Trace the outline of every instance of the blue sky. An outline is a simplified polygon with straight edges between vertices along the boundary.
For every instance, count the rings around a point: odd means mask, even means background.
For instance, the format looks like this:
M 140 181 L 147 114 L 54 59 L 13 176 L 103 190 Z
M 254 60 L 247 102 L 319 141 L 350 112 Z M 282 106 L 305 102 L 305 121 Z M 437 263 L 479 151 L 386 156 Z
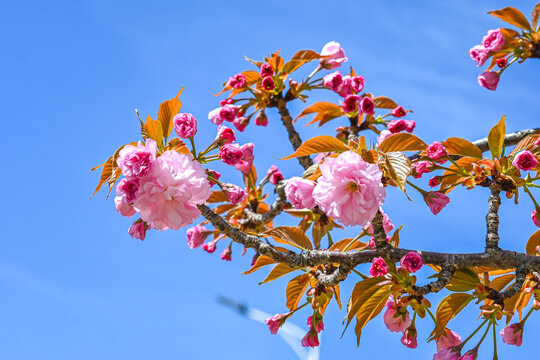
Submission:
M 503 24 L 485 12 L 511 4 L 529 14 L 535 1 L 410 1 L 333 1 L 308 1 L 161 2 L 121 1 L 27 1 L 5 2 L 0 13 L 0 75 L 4 138 L 1 146 L 4 153 L 3 200 L 0 251 L 0 359 L 211 359 L 294 358 L 292 353 L 279 337 L 270 335 L 267 328 L 240 317 L 215 302 L 218 294 L 235 298 L 270 313 L 285 312 L 285 279 L 259 286 L 264 270 L 251 276 L 239 275 L 248 267 L 252 256 L 240 257 L 241 249 L 235 246 L 232 264 L 219 260 L 219 251 L 212 255 L 187 248 L 184 231 L 151 232 L 143 244 L 126 234 L 131 221 L 118 215 L 102 193 L 89 201 L 99 175 L 88 170 L 103 161 L 118 146 L 138 138 L 138 122 L 132 109 L 156 117 L 159 103 L 174 96 L 183 85 L 183 111 L 194 113 L 200 124 L 199 139 L 213 136 L 216 127 L 205 119 L 208 112 L 217 106 L 219 100 L 213 96 L 229 76 L 250 67 L 243 55 L 257 60 L 280 47 L 285 58 L 302 48 L 319 50 L 327 41 L 340 41 L 357 73 L 366 77 L 366 90 L 378 95 L 386 94 L 414 112 L 418 134 L 428 142 L 453 136 L 474 139 L 486 136 L 489 128 L 506 114 L 508 131 L 537 126 L 540 74 L 536 60 L 509 68 L 495 93 L 479 87 L 475 81 L 479 70 L 466 54 L 469 48 L 480 42 L 487 30 Z M 487 193 L 484 188 L 469 192 L 459 189 L 451 193 L 452 202 L 439 216 L 433 216 L 417 195 L 412 203 L 397 191 L 389 191 L 385 209 L 396 225 L 403 224 L 402 244 L 427 250 L 480 251 L 483 247 Z M 431 358 L 436 346 L 421 342 L 417 350 L 404 349 L 397 334 L 388 333 L 380 317 L 366 327 L 359 350 L 352 330 L 340 340 L 343 312 L 332 306 L 326 319 L 322 359 L 352 356 Z M 256 141 L 256 164 L 261 173 L 274 163 L 289 177 L 300 174 L 297 162 L 277 160 L 292 152 L 275 112 L 270 112 L 269 128 L 250 127 L 238 137 L 240 142 Z M 530 219 L 531 204 L 524 196 L 520 207 L 504 200 L 501 210 L 501 246 L 521 251 L 535 228 Z M 501 346 L 501 359 L 533 354 L 534 339 L 540 335 L 536 313 L 525 330 L 525 343 L 521 348 Z M 464 334 L 475 326 L 476 311 L 464 312 L 451 326 Z M 331 134 L 342 119 L 321 128 L 300 128 L 304 139 L 323 133 Z M 289 104 L 293 116 L 304 106 L 299 101 Z M 305 327 L 306 311 L 291 321 Z M 480 359 L 492 358 L 490 345 L 483 348 Z M 425 338 L 431 329 L 426 321 L 418 337 Z M 313 94 L 312 101 L 332 97 L 326 93 Z M 343 285 L 344 302 L 354 282 Z M 229 181 L 238 181 L 238 175 L 228 171 Z

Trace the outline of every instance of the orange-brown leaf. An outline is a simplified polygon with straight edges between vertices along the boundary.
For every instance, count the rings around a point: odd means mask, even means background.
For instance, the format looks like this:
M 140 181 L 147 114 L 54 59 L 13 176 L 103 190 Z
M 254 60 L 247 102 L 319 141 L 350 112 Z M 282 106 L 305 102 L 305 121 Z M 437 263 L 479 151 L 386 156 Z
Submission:
M 397 107 L 398 105 L 395 101 L 387 97 L 383 96 L 378 96 L 373 99 L 373 101 L 375 105 L 375 107 L 380 108 L 393 109 Z
M 446 149 L 450 155 L 456 155 L 472 157 L 482 159 L 482 151 L 475 145 L 467 140 L 456 137 L 452 137 L 445 140 L 442 144 Z
M 299 50 L 293 57 L 289 62 L 285 63 L 281 72 L 281 74 L 289 74 L 293 72 L 300 67 L 308 62 L 316 59 L 320 59 L 322 56 L 318 53 L 312 50 Z
M 295 118 L 294 122 L 303 117 L 309 114 L 315 113 L 317 114 L 313 120 L 306 125 L 321 121 L 321 125 L 325 123 L 334 118 L 338 117 L 342 115 L 341 107 L 340 106 L 330 102 L 325 102 L 321 101 L 314 104 L 306 108 Z
M 178 94 L 172 99 L 165 101 L 160 105 L 158 113 L 158 119 L 162 126 L 162 133 L 165 138 L 168 138 L 172 130 L 173 126 L 173 117 L 178 114 L 181 108 L 182 104 L 179 99 L 179 98 L 183 91 L 183 86 Z
M 389 175 L 399 189 L 405 192 L 405 186 L 407 178 L 411 172 L 411 163 L 407 156 L 405 156 L 403 152 L 399 151 L 393 152 L 388 152 L 384 155 L 385 159 L 385 164 Z
M 151 139 L 155 140 L 159 148 L 164 145 L 163 144 L 163 132 L 162 123 L 158 120 L 154 120 L 149 116 L 148 116 L 144 126 L 144 128 L 147 134 Z
M 296 309 L 299 303 L 309 284 L 310 274 L 306 273 L 298 276 L 292 279 L 288 284 L 286 290 L 286 305 L 291 311 Z
M 291 267 L 287 264 L 283 263 L 279 263 L 273 268 L 269 274 L 260 284 L 266 283 L 274 280 L 298 269 L 299 268 L 295 268 Z
M 489 148 L 491 153 L 494 158 L 498 158 L 501 156 L 502 150 L 504 146 L 505 130 L 505 116 L 503 116 L 499 122 L 490 131 L 488 137 L 488 142 Z
M 322 135 L 313 138 L 306 141 L 292 154 L 282 159 L 283 160 L 314 154 L 328 152 L 344 152 L 350 149 L 340 140 L 334 137 L 326 135 Z
M 269 257 L 264 255 L 260 255 L 257 259 L 254 265 L 248 270 L 242 273 L 245 274 L 249 274 L 261 268 L 261 267 L 275 263 L 276 261 Z
M 517 153 L 522 150 L 530 150 L 534 147 L 540 136 L 540 135 L 536 134 L 532 134 L 527 136 L 520 141 L 514 148 L 511 152 L 510 155 Z
M 223 191 L 219 190 L 217 191 L 213 191 L 208 200 L 207 201 L 208 203 L 227 202 L 229 201 L 227 197 L 224 193 Z
M 530 30 L 531 26 L 523 14 L 519 10 L 512 7 L 506 7 L 506 8 L 489 12 L 488 13 L 506 22 L 525 30 Z
M 531 21 L 533 30 L 537 28 L 539 17 L 540 19 L 540 1 L 534 8 L 532 11 L 531 17 Z
M 538 253 L 536 250 L 537 246 L 540 246 L 540 230 L 538 230 L 530 237 L 527 243 L 526 248 L 526 253 L 530 255 L 538 255 Z
M 304 250 L 312 250 L 313 248 L 311 242 L 302 230 L 296 227 L 283 226 L 279 226 L 272 229 L 268 230 L 263 233 L 265 235 L 270 236 L 276 241 L 280 243 L 294 246 Z
M 379 151 L 384 153 L 398 151 L 422 151 L 426 149 L 428 145 L 423 141 L 415 135 L 407 133 L 398 133 L 390 136 L 383 141 L 378 148 Z
M 474 296 L 466 293 L 454 293 L 441 300 L 436 312 L 436 326 L 429 337 L 436 340 L 445 329 L 449 321 L 453 318 L 470 302 L 474 299 Z

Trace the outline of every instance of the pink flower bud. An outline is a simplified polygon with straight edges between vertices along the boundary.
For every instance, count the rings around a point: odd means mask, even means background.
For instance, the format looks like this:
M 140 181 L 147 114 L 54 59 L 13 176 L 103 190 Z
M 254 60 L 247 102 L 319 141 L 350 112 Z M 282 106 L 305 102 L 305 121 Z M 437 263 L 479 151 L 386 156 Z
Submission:
M 269 178 L 269 182 L 274 185 L 276 185 L 279 181 L 284 180 L 284 178 L 281 171 L 274 165 L 272 165 L 269 170 L 268 169 L 267 175 Z
M 284 323 L 288 315 L 289 314 L 281 314 L 279 313 L 269 318 L 265 319 L 265 321 L 272 335 L 273 334 L 277 334 L 277 333 L 279 329 Z
M 238 144 L 225 144 L 220 148 L 219 155 L 223 163 L 234 166 L 240 162 L 243 156 L 243 152 Z
M 320 315 L 315 318 L 315 321 L 313 321 L 313 315 L 310 315 L 307 319 L 307 325 L 312 329 L 319 333 L 324 330 L 324 324 L 322 318 Z
M 366 114 L 373 115 L 374 113 L 375 105 L 372 99 L 368 97 L 363 97 L 360 101 L 360 108 L 361 112 Z
M 274 70 L 273 72 L 272 66 L 266 63 L 263 63 L 260 68 L 260 74 L 261 78 L 264 78 L 268 76 L 273 76 L 274 74 Z
M 433 171 L 433 164 L 427 161 L 419 161 L 417 162 L 412 164 L 413 174 L 414 178 L 421 178 L 423 173 L 428 173 Z
M 526 150 L 519 152 L 515 157 L 512 163 L 512 165 L 519 169 L 524 171 L 528 171 L 535 168 L 538 164 L 538 160 L 535 157 L 530 151 Z
M 409 348 L 414 349 L 417 347 L 417 331 L 413 324 L 404 332 L 404 333 L 401 339 L 402 344 Z
M 223 186 L 223 190 L 229 201 L 233 204 L 237 204 L 239 203 L 245 198 L 246 194 L 244 190 L 238 186 L 231 184 L 224 184 Z
M 220 101 L 220 106 L 224 106 L 226 105 L 233 104 L 233 99 L 229 98 L 227 98 Z
M 410 273 L 413 273 L 419 270 L 420 270 L 423 265 L 422 259 L 420 255 L 415 251 L 410 251 L 409 253 L 401 258 L 400 263 L 401 267 L 406 270 Z
M 333 41 L 326 44 L 321 51 L 321 55 L 329 57 L 320 60 L 320 65 L 327 69 L 333 69 L 338 67 L 348 60 L 343 49 L 341 47 L 339 43 Z
M 377 257 L 372 260 L 372 264 L 369 271 L 370 271 L 370 275 L 373 277 L 383 276 L 387 274 L 388 272 L 388 267 L 385 261 L 382 257 Z
M 309 331 L 304 337 L 301 341 L 302 346 L 305 347 L 315 347 L 319 346 L 319 342 L 317 332 L 313 331 Z
M 486 61 L 488 57 L 490 52 L 481 45 L 477 45 L 472 48 L 469 51 L 470 56 L 473 61 L 477 63 L 477 66 L 483 66 Z
M 239 148 L 243 151 L 243 155 L 241 159 L 235 166 L 235 168 L 239 170 L 245 174 L 248 174 L 251 170 L 252 164 L 254 160 L 253 150 L 254 148 L 254 144 L 252 143 L 248 143 L 243 145 Z
M 536 209 L 532 211 L 531 216 L 533 223 L 538 227 L 540 227 L 540 215 L 537 211 Z
M 192 138 L 197 131 L 197 122 L 193 115 L 189 113 L 182 113 L 174 116 L 173 121 L 174 129 L 177 135 L 181 138 Z
M 228 247 L 221 253 L 220 258 L 223 260 L 227 261 L 231 261 L 231 258 L 232 252 L 230 247 Z
M 208 117 L 209 120 L 213 123 L 217 125 L 218 125 L 222 124 L 224 120 L 220 115 L 222 108 L 220 107 L 209 112 Z
M 446 328 L 444 333 L 436 340 L 437 347 L 437 351 L 451 347 L 456 346 L 460 344 L 462 340 L 460 335 L 453 331 L 447 328 Z
M 392 332 L 403 332 L 411 325 L 412 321 L 407 311 L 401 308 L 396 306 L 391 300 L 387 304 L 387 309 L 384 315 L 384 322 L 388 329 Z
M 341 85 L 337 91 L 340 96 L 345 97 L 353 92 L 352 91 L 352 77 L 349 75 L 345 76 L 343 76 L 342 79 Z
M 216 245 L 217 241 L 215 240 L 210 242 L 209 242 L 202 245 L 202 249 L 207 252 L 209 253 L 213 253 L 216 249 Z
M 411 120 L 405 120 L 406 124 L 406 128 L 405 131 L 411 133 L 413 132 L 416 125 L 415 121 Z
M 117 164 L 125 177 L 129 179 L 134 178 L 139 178 L 143 177 L 153 169 L 157 150 L 157 143 L 151 139 L 147 139 L 145 145 L 140 142 L 136 145 L 138 146 L 128 145 L 124 146 L 120 151 L 117 160 Z
M 459 360 L 460 356 L 460 351 L 452 348 L 446 348 L 440 350 L 434 355 L 433 360 Z
M 523 341 L 522 334 L 523 336 L 523 327 L 520 323 L 516 323 L 506 327 L 500 331 L 500 334 L 504 343 L 511 345 L 521 346 Z
M 264 112 L 260 112 L 256 117 L 254 123 L 258 126 L 267 126 L 268 124 L 268 118 L 265 114 Z
M 186 231 L 187 239 L 187 243 L 191 250 L 197 248 L 202 245 L 206 237 L 209 233 L 207 229 L 205 227 L 201 226 L 195 226 L 190 228 Z
M 459 360 L 476 360 L 478 355 L 476 350 L 468 350 L 464 355 L 459 358 Z
M 496 63 L 499 68 L 502 68 L 506 66 L 507 62 L 507 58 L 501 58 L 496 60 Z
M 344 100 L 343 107 L 344 112 L 352 112 L 357 110 L 358 106 L 359 96 L 355 95 L 347 95 Z
M 128 232 L 131 237 L 135 239 L 139 239 L 142 241 L 144 241 L 146 235 L 147 227 L 145 222 L 139 219 L 140 220 L 135 221 L 129 229 Z
M 495 29 L 493 30 L 489 30 L 487 35 L 483 38 L 482 44 L 486 50 L 490 51 L 495 52 L 499 51 L 506 43 L 506 41 L 500 30 L 501 29 Z
M 221 178 L 221 173 L 218 172 L 214 170 L 210 170 L 208 169 L 205 171 L 207 175 L 212 177 L 216 180 L 219 180 L 220 176 Z M 212 186 L 216 184 L 214 181 L 210 180 L 208 180 L 210 184 L 210 186 Z
M 242 116 L 240 117 L 236 117 L 238 118 L 234 119 L 233 124 L 236 128 L 238 131 L 243 132 L 249 123 L 249 118 Z
M 298 177 L 294 177 L 288 180 L 284 190 L 287 198 L 291 203 L 294 207 L 300 209 L 305 208 L 312 209 L 315 205 L 313 197 L 313 191 L 316 185 L 313 181 L 305 179 Z
M 362 91 L 364 87 L 365 80 L 364 77 L 360 76 L 356 76 L 352 77 L 352 84 L 351 82 L 352 90 L 356 93 L 358 93 Z
M 426 192 L 424 195 L 424 200 L 430 209 L 433 214 L 436 215 L 450 202 L 450 200 L 447 196 L 440 192 Z
M 224 105 L 221 109 L 220 108 L 219 115 L 223 122 L 223 120 L 231 122 L 235 120 L 236 115 L 238 111 L 238 107 L 234 105 Z
M 442 176 L 434 176 L 428 182 L 430 187 L 434 187 L 438 186 L 441 182 L 442 180 Z
M 398 106 L 392 110 L 391 114 L 395 117 L 402 117 L 406 116 L 407 113 L 405 109 L 401 106 Z
M 246 79 L 244 75 L 242 74 L 238 74 L 229 78 L 228 83 L 228 85 L 232 87 L 232 88 L 239 89 L 245 86 L 246 84 Z
M 415 122 L 408 120 L 400 119 L 398 120 L 394 120 L 388 123 L 387 125 L 388 129 L 392 134 L 401 132 L 402 131 L 412 132 L 413 131 L 415 126 Z
M 497 87 L 499 80 L 500 75 L 496 72 L 490 71 L 485 71 L 485 72 L 478 76 L 478 81 L 479 85 L 489 90 L 495 91 Z
M 323 77 L 323 81 L 322 82 L 325 87 L 336 92 L 340 92 L 339 91 L 343 82 L 343 78 L 339 71 L 335 71 L 337 72 L 330 73 Z
M 274 90 L 275 86 L 275 83 L 272 77 L 270 76 L 266 76 L 268 77 L 263 78 L 261 84 L 263 89 L 267 91 L 270 91 Z
M 444 146 L 443 145 L 436 141 L 435 141 L 427 147 L 426 152 L 428 157 L 432 160 L 436 161 L 441 160 L 446 157 L 448 156 L 448 154 Z
M 236 141 L 235 133 L 233 129 L 227 127 L 219 124 L 217 133 L 216 140 L 220 141 L 225 144 L 226 143 L 231 143 L 235 141 Z

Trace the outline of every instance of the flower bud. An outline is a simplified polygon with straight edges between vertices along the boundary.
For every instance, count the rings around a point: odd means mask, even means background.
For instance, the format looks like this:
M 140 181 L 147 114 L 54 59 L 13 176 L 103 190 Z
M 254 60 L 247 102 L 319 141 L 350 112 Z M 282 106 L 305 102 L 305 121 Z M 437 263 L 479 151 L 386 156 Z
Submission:
M 184 139 L 193 137 L 197 131 L 197 122 L 193 115 L 189 113 L 182 113 L 174 116 L 173 121 L 174 130 L 179 137 Z

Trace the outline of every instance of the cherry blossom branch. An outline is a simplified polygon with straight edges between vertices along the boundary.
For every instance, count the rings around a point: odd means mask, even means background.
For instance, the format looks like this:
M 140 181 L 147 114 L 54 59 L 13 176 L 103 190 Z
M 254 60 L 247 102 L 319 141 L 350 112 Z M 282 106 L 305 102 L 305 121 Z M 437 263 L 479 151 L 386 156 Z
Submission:
M 414 286 L 413 287 L 414 292 L 418 295 L 425 295 L 432 292 L 438 292 L 444 288 L 445 286 L 449 284 L 457 268 L 452 264 L 444 264 L 438 275 L 438 280 L 429 283 L 420 287 Z
M 501 202 L 500 194 L 501 190 L 500 186 L 497 182 L 493 181 L 490 186 L 491 194 L 488 200 L 489 204 L 489 210 L 486 216 L 487 233 L 486 234 L 486 244 L 485 249 L 486 253 L 491 253 L 496 252 L 500 249 L 498 245 L 499 239 L 498 231 L 499 225 L 499 221 L 498 210 L 500 206 Z
M 504 146 L 511 146 L 516 144 L 524 138 L 529 135 L 535 134 L 540 132 L 540 128 L 533 128 L 529 129 L 526 129 L 511 133 L 505 135 Z M 488 138 L 483 138 L 473 142 L 473 144 L 477 146 L 483 152 L 489 151 Z
M 267 213 L 261 214 L 256 213 L 246 208 L 244 211 L 246 218 L 241 220 L 240 223 L 245 226 L 254 227 L 258 225 L 265 224 L 273 220 L 276 216 L 280 214 L 287 203 L 287 199 L 284 190 L 286 183 L 285 181 L 280 181 L 275 187 L 276 198 L 274 202 L 270 207 L 270 209 Z

